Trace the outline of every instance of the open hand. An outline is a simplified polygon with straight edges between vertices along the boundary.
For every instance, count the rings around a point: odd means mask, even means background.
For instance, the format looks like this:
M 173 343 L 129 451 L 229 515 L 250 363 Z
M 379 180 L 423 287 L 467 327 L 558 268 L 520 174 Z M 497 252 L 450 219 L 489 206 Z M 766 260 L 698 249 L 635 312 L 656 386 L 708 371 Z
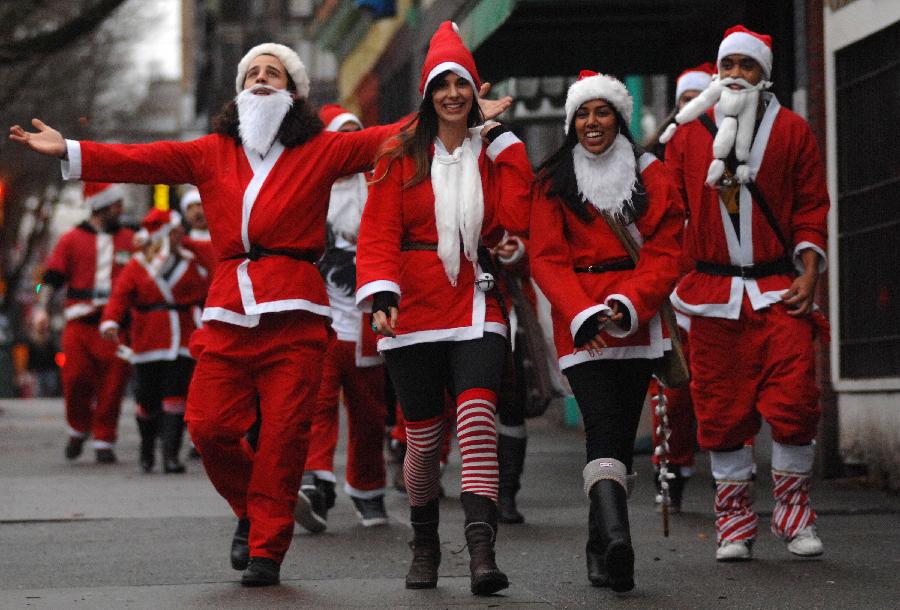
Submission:
M 479 107 L 483 116 L 486 121 L 496 118 L 508 109 L 512 105 L 513 99 L 511 96 L 505 96 L 497 100 L 490 100 L 485 98 L 491 87 L 491 83 L 486 82 L 481 85 L 479 90 L 478 101 Z
M 65 158 L 67 152 L 65 140 L 60 133 L 36 118 L 31 121 L 37 132 L 28 132 L 18 125 L 11 126 L 9 139 L 13 141 L 28 147 L 41 154 L 62 159 Z

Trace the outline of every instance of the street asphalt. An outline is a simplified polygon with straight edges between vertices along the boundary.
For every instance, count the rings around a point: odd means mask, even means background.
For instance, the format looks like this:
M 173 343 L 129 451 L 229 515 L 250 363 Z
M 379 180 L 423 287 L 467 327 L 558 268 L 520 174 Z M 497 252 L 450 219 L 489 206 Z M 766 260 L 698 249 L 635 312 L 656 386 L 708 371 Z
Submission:
M 580 487 L 584 440 L 580 431 L 563 427 L 553 418 L 529 421 L 529 448 L 519 505 L 527 520 L 523 525 L 501 526 L 497 548 L 498 564 L 509 575 L 511 587 L 499 595 L 479 599 L 471 596 L 458 495 L 458 454 L 453 454 L 443 482 L 448 495 L 441 503 L 443 560 L 437 590 L 408 592 L 403 586 L 411 538 L 405 496 L 391 489 L 386 497 L 391 524 L 371 529 L 359 526 L 348 497 L 341 490 L 326 532 L 317 536 L 298 529 L 283 565 L 281 587 L 243 589 L 227 558 L 235 519 L 209 483 L 198 461 L 189 461 L 187 475 L 142 474 L 138 468 L 133 406 L 126 402 L 116 465 L 96 465 L 89 446 L 80 460 L 69 463 L 62 457 L 65 440 L 62 400 L 0 400 L 0 608 L 113 608 L 266 608 L 537 608 L 558 607 L 687 609 L 692 608 L 900 608 L 900 495 L 875 489 L 858 479 L 816 481 L 813 493 L 826 553 L 819 559 L 796 559 L 767 530 L 772 506 L 769 473 L 761 466 L 756 495 L 761 525 L 752 563 L 718 564 L 714 561 L 713 494 L 706 458 L 698 453 L 698 472 L 687 488 L 684 513 L 671 516 L 671 537 L 663 538 L 659 514 L 655 512 L 648 456 L 636 457 L 639 482 L 629 504 L 636 557 L 636 590 L 620 595 L 588 585 L 584 566 L 587 502 Z M 342 440 L 336 464 L 340 481 L 345 461 Z

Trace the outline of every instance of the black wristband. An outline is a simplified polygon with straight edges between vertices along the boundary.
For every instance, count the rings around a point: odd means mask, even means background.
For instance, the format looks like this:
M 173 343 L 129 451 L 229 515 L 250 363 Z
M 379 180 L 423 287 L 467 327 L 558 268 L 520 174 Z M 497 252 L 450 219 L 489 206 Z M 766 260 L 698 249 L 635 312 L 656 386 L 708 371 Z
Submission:
M 592 315 L 586 320 L 582 324 L 574 336 L 574 345 L 579 348 L 584 346 L 598 335 L 600 331 L 599 321 L 596 315 Z
M 374 294 L 373 299 L 372 312 L 373 314 L 380 311 L 386 314 L 386 316 L 390 317 L 390 307 L 398 308 L 398 296 L 396 293 L 388 291 L 382 291 Z
M 507 126 L 503 124 L 498 124 L 486 132 L 485 137 L 487 139 L 488 143 L 492 143 L 495 139 L 504 133 L 511 132 L 511 129 Z

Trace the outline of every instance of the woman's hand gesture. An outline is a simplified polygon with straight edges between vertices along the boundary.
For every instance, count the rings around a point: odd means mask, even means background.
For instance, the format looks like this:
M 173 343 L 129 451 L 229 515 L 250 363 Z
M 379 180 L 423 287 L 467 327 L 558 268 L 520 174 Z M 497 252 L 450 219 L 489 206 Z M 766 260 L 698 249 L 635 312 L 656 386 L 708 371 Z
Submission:
M 64 159 L 67 152 L 65 140 L 61 134 L 35 117 L 31 123 L 38 132 L 28 132 L 18 125 L 11 126 L 9 139 L 13 141 L 28 147 L 34 151 L 44 155 Z
M 490 91 L 491 83 L 485 82 L 481 86 L 478 93 L 478 103 L 485 122 L 497 117 L 507 110 L 512 105 L 513 99 L 511 96 L 505 96 L 497 100 L 489 100 L 484 97 Z

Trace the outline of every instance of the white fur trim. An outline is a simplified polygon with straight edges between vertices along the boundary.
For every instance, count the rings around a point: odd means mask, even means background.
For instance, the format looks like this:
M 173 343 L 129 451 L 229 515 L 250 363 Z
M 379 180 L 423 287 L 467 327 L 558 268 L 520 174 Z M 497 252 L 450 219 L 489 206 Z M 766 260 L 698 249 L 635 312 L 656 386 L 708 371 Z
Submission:
M 100 323 L 99 329 L 100 333 L 103 333 L 110 329 L 114 329 L 119 330 L 119 324 L 112 320 L 106 320 Z
M 629 298 L 624 295 L 616 293 L 608 296 L 605 300 L 605 304 L 609 307 L 611 301 L 615 300 L 620 302 L 625 305 L 628 310 L 630 317 L 630 327 L 626 329 L 616 322 L 610 321 L 605 330 L 610 336 L 618 338 L 624 338 L 633 335 L 637 330 L 639 326 L 639 322 L 636 311 L 632 302 Z
M 111 449 L 116 445 L 112 442 L 100 440 L 95 439 L 92 444 L 94 449 Z
M 814 441 L 807 445 L 788 445 L 773 441 L 771 466 L 773 470 L 796 474 L 809 474 L 812 470 L 815 454 L 815 448 Z
M 85 198 L 85 202 L 92 211 L 100 210 L 124 199 L 125 195 L 124 187 L 119 184 L 113 184 L 105 189 L 89 197 Z
M 713 76 L 709 73 L 698 71 L 692 71 L 686 73 L 679 78 L 676 85 L 675 101 L 677 103 L 683 93 L 690 90 L 703 91 L 710 83 Z
M 819 257 L 818 268 L 818 273 L 823 273 L 827 268 L 827 256 L 823 249 L 809 241 L 802 241 L 796 245 L 794 249 L 793 260 L 795 267 L 801 275 L 805 270 L 801 255 L 801 252 L 806 249 L 811 249 L 818 253 Z
M 506 132 L 497 137 L 487 148 L 486 152 L 489 158 L 493 162 L 505 150 L 510 146 L 522 142 L 512 131 Z
M 244 88 L 244 81 L 251 62 L 258 56 L 264 54 L 274 56 L 279 59 L 294 82 L 297 88 L 297 94 L 301 97 L 308 97 L 310 86 L 309 78 L 305 67 L 297 53 L 285 45 L 270 42 L 258 45 L 250 49 L 240 61 L 237 68 L 236 85 L 236 92 L 240 93 Z
M 201 319 L 203 322 L 216 321 L 248 328 L 253 328 L 259 325 L 260 315 L 248 315 L 242 314 L 220 307 L 205 307 Z
M 425 81 L 423 89 L 423 100 L 427 92 L 428 86 L 432 80 L 440 74 L 446 71 L 450 71 L 467 80 L 472 86 L 477 100 L 478 91 L 474 79 L 467 69 L 461 65 L 455 62 L 442 62 L 435 66 L 429 73 Z
M 326 131 L 335 132 L 339 130 L 343 125 L 349 122 L 357 124 L 360 128 L 364 128 L 359 118 L 354 113 L 346 112 L 338 115 L 329 122 L 325 129 Z
M 648 323 L 649 343 L 641 345 L 628 345 L 617 347 L 607 347 L 598 352 L 586 350 L 577 351 L 558 358 L 559 367 L 564 370 L 585 362 L 601 360 L 635 359 L 639 358 L 646 359 L 654 359 L 662 357 L 666 351 L 671 349 L 671 339 L 662 337 L 662 324 L 657 313 Z
M 82 174 L 82 158 L 80 142 L 73 140 L 66 139 L 67 158 L 61 161 L 61 171 L 63 180 L 73 180 L 80 179 Z
M 367 499 L 371 499 L 385 496 L 387 490 L 384 487 L 371 490 L 360 490 L 353 487 L 349 483 L 345 482 L 344 489 L 345 493 L 350 497 L 364 500 Z
M 516 236 L 506 237 L 515 241 L 517 245 L 516 251 L 509 257 L 498 256 L 498 260 L 505 265 L 511 265 L 517 263 L 524 257 L 526 250 L 526 246 L 522 239 Z
M 389 280 L 376 280 L 359 287 L 356 293 L 356 303 L 359 308 L 366 312 L 371 312 L 372 302 L 372 297 L 379 292 L 394 292 L 398 297 L 398 304 L 401 294 L 399 284 Z
M 188 207 L 193 204 L 201 204 L 201 198 L 199 192 L 196 188 L 193 188 L 185 192 L 180 201 L 180 206 L 183 211 Z
M 667 144 L 675 134 L 678 125 L 677 122 L 673 122 L 668 125 L 659 138 L 659 142 L 662 144 Z
M 628 493 L 627 468 L 624 463 L 613 458 L 600 458 L 591 461 L 586 464 L 583 470 L 584 490 L 585 494 L 589 497 L 591 488 L 598 482 L 602 480 L 612 480 L 619 483 Z
M 749 481 L 752 475 L 754 463 L 752 446 L 744 446 L 734 451 L 709 451 L 712 475 L 716 481 Z
M 595 75 L 574 82 L 569 88 L 565 105 L 566 117 L 564 129 L 567 135 L 575 113 L 579 107 L 588 101 L 596 99 L 602 99 L 612 104 L 621 115 L 626 123 L 630 123 L 633 110 L 633 101 L 632 97 L 623 83 L 613 77 L 605 75 Z
M 764 75 L 767 80 L 770 78 L 773 61 L 772 49 L 761 40 L 750 34 L 745 32 L 734 32 L 723 39 L 718 50 L 717 61 L 717 68 L 720 64 L 722 59 L 727 56 L 733 54 L 739 54 L 748 56 L 755 60 L 759 63 L 763 70 Z
M 574 338 L 580 328 L 589 318 L 601 313 L 607 315 L 611 315 L 612 312 L 608 306 L 604 304 L 599 304 L 587 308 L 578 313 L 572 320 L 570 323 L 570 331 L 574 340 Z

